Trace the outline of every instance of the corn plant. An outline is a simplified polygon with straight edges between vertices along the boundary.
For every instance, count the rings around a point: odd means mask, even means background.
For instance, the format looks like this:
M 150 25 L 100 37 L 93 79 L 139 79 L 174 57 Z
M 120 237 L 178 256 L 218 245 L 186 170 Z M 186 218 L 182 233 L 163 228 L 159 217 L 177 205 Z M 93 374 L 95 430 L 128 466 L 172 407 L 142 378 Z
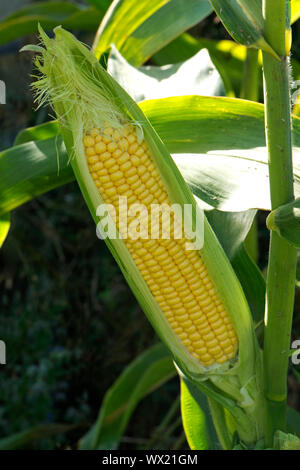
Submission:
M 293 169 L 292 152 L 292 133 L 295 155 L 300 144 L 300 119 L 291 116 L 290 76 L 291 20 L 290 2 L 286 0 L 231 0 L 191 1 L 188 7 L 182 1 L 157 2 L 115 0 L 108 9 L 100 25 L 91 51 L 62 26 L 55 27 L 53 39 L 39 26 L 40 45 L 27 45 L 22 51 L 34 51 L 35 76 L 32 86 L 37 106 L 50 105 L 57 120 L 20 132 L 15 147 L 4 152 L 0 158 L 3 229 L 3 241 L 8 231 L 8 212 L 36 195 L 76 179 L 97 228 L 98 237 L 104 239 L 133 293 L 166 348 L 156 348 L 146 356 L 145 362 L 158 361 L 162 371 L 152 385 L 174 374 L 173 362 L 180 379 L 182 421 L 187 440 L 192 449 L 217 448 L 232 449 L 299 448 L 300 415 L 293 419 L 294 428 L 290 424 L 291 411 L 287 409 L 287 374 L 291 351 L 291 333 L 299 240 L 297 163 Z M 154 82 L 160 97 L 149 101 L 151 73 L 139 66 L 151 57 L 159 62 L 164 54 L 169 57 L 180 44 L 183 51 L 197 46 L 197 40 L 181 33 L 210 13 L 214 9 L 223 24 L 244 54 L 244 76 L 241 80 L 240 94 L 244 100 L 234 97 L 180 96 L 181 84 L 178 77 L 173 95 Z M 143 362 L 138 361 L 111 390 L 95 425 L 81 441 L 80 448 L 114 448 L 135 406 L 145 393 L 143 384 L 118 424 L 105 425 L 106 410 L 113 406 L 113 398 L 128 376 L 133 386 L 141 372 Z M 257 247 L 257 229 L 255 214 L 257 207 L 270 211 L 267 223 L 271 235 L 266 285 L 255 262 Z M 243 151 L 252 152 L 246 164 L 264 167 L 263 184 L 260 178 L 262 172 L 249 171 L 244 182 L 240 180 L 242 171 L 231 176 L 234 182 L 230 191 L 220 176 L 236 169 L 233 162 L 237 153 L 243 161 Z M 225 70 L 216 49 L 207 44 L 229 96 L 235 93 L 229 70 Z M 164 24 L 173 17 L 168 38 L 150 35 L 156 20 Z M 257 186 L 259 203 L 252 192 L 240 201 L 237 190 L 245 184 Z M 262 53 L 265 109 L 258 102 L 261 53 Z M 15 171 L 20 166 L 22 180 L 11 171 L 13 160 Z M 244 248 L 244 240 L 250 251 L 253 247 L 253 261 Z M 297 7 L 292 3 L 292 18 L 296 19 Z M 268 159 L 264 160 L 265 137 Z M 147 100 L 138 103 L 138 95 Z M 35 159 L 35 166 L 25 164 Z M 164 221 L 169 221 L 166 235 Z

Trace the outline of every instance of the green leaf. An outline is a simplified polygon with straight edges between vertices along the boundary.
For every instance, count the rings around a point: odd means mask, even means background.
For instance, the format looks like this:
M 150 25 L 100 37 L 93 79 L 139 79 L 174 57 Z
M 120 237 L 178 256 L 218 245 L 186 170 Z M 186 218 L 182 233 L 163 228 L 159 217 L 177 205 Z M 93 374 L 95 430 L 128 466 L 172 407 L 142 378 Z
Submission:
M 256 47 L 272 54 L 276 58 L 280 59 L 276 53 L 266 41 L 263 34 L 264 26 L 264 20 L 262 10 L 262 0 L 210 0 L 215 10 L 229 33 L 236 41 L 248 47 Z
M 191 450 L 209 450 L 216 446 L 218 441 L 211 421 L 209 408 L 207 398 L 187 379 L 181 378 L 181 407 L 182 421 L 187 441 Z M 212 435 L 213 437 L 214 445 L 212 442 Z
M 0 249 L 4 243 L 9 231 L 10 227 L 10 215 L 8 212 L 7 214 L 3 214 L 0 218 Z
M 80 449 L 85 450 L 108 449 L 116 449 L 125 430 L 128 422 L 134 410 L 140 401 L 148 394 L 160 386 L 176 374 L 172 359 L 167 349 L 161 344 L 154 346 L 141 355 L 130 364 L 123 372 L 113 385 L 106 393 L 102 403 L 97 421 L 89 432 L 84 436 L 80 442 Z
M 59 126 L 57 120 L 53 121 L 47 122 L 34 127 L 30 127 L 23 130 L 19 132 L 15 140 L 14 145 L 18 145 L 33 141 L 40 141 L 49 139 L 58 136 L 59 132 Z
M 27 445 L 35 441 L 49 437 L 57 434 L 61 434 L 69 431 L 77 427 L 76 425 L 70 425 L 51 423 L 53 424 L 38 425 L 21 432 L 0 439 L 0 450 L 16 450 L 26 448 Z
M 264 123 L 264 108 L 260 104 L 242 100 L 226 98 L 188 96 L 146 101 L 139 104 L 160 136 L 167 146 L 184 177 L 205 209 L 215 207 L 222 211 L 239 212 L 253 208 L 270 209 L 267 154 L 265 146 Z M 37 143 L 28 143 L 3 152 L 0 156 L 0 170 L 2 177 L 0 181 L 0 213 L 9 211 L 33 197 L 73 179 L 72 171 L 67 165 L 67 157 L 59 139 L 56 146 L 59 152 L 59 174 L 57 164 L 57 155 L 54 138 Z M 300 197 L 300 120 L 294 117 L 293 128 L 295 193 Z M 41 131 L 38 126 L 36 129 L 24 133 L 17 139 L 26 138 Z M 14 170 L 16 161 L 21 170 L 19 175 Z M 55 124 L 49 124 L 49 132 L 54 132 Z M 44 124 L 42 130 L 46 134 L 48 129 Z M 36 180 L 36 173 L 42 180 Z M 25 191 L 29 185 L 32 191 Z
M 105 11 L 108 9 L 112 2 L 112 0 L 86 0 L 89 4 L 93 5 L 93 6 L 101 11 Z
M 273 230 L 277 232 L 280 236 L 296 247 L 300 249 L 300 197 L 294 201 L 279 207 L 275 210 L 270 213 L 267 219 L 267 226 L 269 230 Z
M 292 24 L 298 20 L 300 16 L 300 0 L 291 0 L 291 24 Z
M 219 41 L 203 38 L 195 38 L 185 32 L 152 56 L 152 61 L 158 65 L 163 65 L 186 60 L 191 57 L 204 48 L 208 50 L 212 61 L 216 67 L 220 74 L 225 86 L 227 95 L 232 96 L 236 95 L 239 96 L 241 81 L 243 77 L 243 67 L 246 56 L 246 47 L 229 40 L 223 40 Z M 262 90 L 262 80 L 260 86 Z
M 180 97 L 144 102 L 140 105 L 152 124 L 167 146 L 182 174 L 196 196 L 206 203 L 223 211 L 242 211 L 252 208 L 258 208 L 270 210 L 270 202 L 268 178 L 268 165 L 264 129 L 264 110 L 263 105 L 256 103 L 237 99 L 193 96 L 194 97 Z M 299 141 L 300 135 L 299 118 L 294 118 L 294 158 L 295 192 L 300 195 L 300 187 L 299 183 L 300 169 Z
M 152 99 L 183 95 L 202 95 L 206 96 L 219 95 L 224 95 L 224 88 L 219 74 L 210 59 L 209 53 L 204 49 L 188 60 L 184 62 L 163 67 L 153 66 L 144 66 L 136 68 L 129 64 L 113 46 L 108 62 L 108 71 L 131 96 L 137 102 L 148 99 Z
M 97 56 L 98 57 L 113 44 L 132 65 L 139 66 L 156 52 L 177 36 L 187 29 L 192 27 L 204 18 L 211 13 L 212 9 L 208 1 L 190 0 L 187 2 L 184 0 L 153 0 L 150 2 L 147 0 L 115 0 L 103 20 L 98 31 L 94 44 L 94 49 Z
M 223 212 L 215 210 L 205 212 L 210 224 L 219 240 L 224 250 L 229 258 L 239 280 L 242 286 L 256 324 L 262 321 L 264 317 L 265 303 L 265 281 L 260 270 L 253 260 L 249 256 L 246 251 L 243 243 L 251 227 L 256 210 L 251 210 L 243 212 Z
M 13 14 L 5 18 L 0 24 L 0 45 L 4 44 L 25 35 L 38 32 L 38 22 L 45 29 L 52 29 L 59 24 L 69 29 L 77 29 L 89 31 L 95 31 L 106 10 L 104 8 L 100 10 L 100 4 L 98 9 L 91 7 L 80 7 L 68 2 L 55 2 L 44 2 L 32 4 L 18 10 Z
M 242 212 L 223 212 L 215 210 L 205 212 L 209 222 L 212 227 L 229 259 L 233 259 L 236 253 L 245 239 L 251 227 L 254 218 L 256 214 L 256 210 L 250 210 Z
M 0 213 L 5 213 L 32 199 L 38 195 L 48 191 L 56 187 L 67 183 L 73 180 L 74 176 L 71 168 L 68 164 L 68 157 L 64 145 L 60 136 L 45 140 L 25 143 L 11 148 L 0 153 L 0 170 L 1 174 L 0 185 Z
M 265 299 L 266 285 L 265 280 L 260 270 L 256 264 L 248 254 L 243 244 L 240 247 L 231 261 L 233 267 L 241 284 L 251 311 L 256 327 L 263 321 L 265 310 Z

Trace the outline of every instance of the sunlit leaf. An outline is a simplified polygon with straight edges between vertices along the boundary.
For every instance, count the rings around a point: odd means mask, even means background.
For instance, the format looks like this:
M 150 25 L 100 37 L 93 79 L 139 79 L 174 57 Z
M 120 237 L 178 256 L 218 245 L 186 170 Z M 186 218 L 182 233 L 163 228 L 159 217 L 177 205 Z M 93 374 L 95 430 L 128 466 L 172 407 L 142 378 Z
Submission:
M 208 0 L 174 0 L 138 0 L 115 0 L 104 18 L 97 33 L 94 45 L 95 52 L 98 57 L 109 47 L 114 44 L 124 57 L 133 65 L 138 66 L 145 62 L 152 55 L 181 33 L 199 22 L 212 12 L 212 8 Z
M 167 146 L 184 177 L 205 208 L 214 207 L 222 211 L 239 212 L 253 208 L 270 209 L 268 170 L 264 130 L 264 108 L 260 104 L 242 100 L 212 97 L 187 96 L 145 101 L 139 104 L 156 130 Z M 0 181 L 0 211 L 6 212 L 23 203 L 36 195 L 73 179 L 72 171 L 67 165 L 68 158 L 59 139 L 52 138 L 47 140 L 24 144 L 0 153 L 0 170 L 2 177 Z M 300 120 L 295 117 L 293 125 L 295 194 L 300 197 Z M 14 172 L 12 163 L 17 161 L 20 166 L 20 173 Z M 55 125 L 51 124 L 49 132 L 53 132 Z M 30 134 L 39 132 L 31 129 Z M 46 134 L 46 126 L 41 130 Z M 29 136 L 23 133 L 23 137 Z
M 300 15 L 300 0 L 291 0 L 291 22 L 292 24 L 299 19 Z
M 212 441 L 213 427 L 210 422 L 210 411 L 208 405 L 207 398 L 191 383 L 186 379 L 181 379 L 181 412 L 183 425 L 188 444 L 191 450 L 206 450 L 211 449 L 216 446 L 217 437 L 214 433 L 213 438 L 215 441 L 213 445 Z
M 10 215 L 9 213 L 1 215 L 0 218 L 0 248 L 1 248 L 8 234 L 10 226 Z
M 69 182 L 75 178 L 68 162 L 68 158 L 61 137 L 58 136 L 48 140 L 28 142 L 11 148 L 0 153 L 0 170 L 1 174 L 0 183 L 0 214 L 5 213 L 14 208 L 32 199 L 38 195 Z
M 210 59 L 209 53 L 204 49 L 188 60 L 180 63 L 162 67 L 154 66 L 144 66 L 136 68 L 128 63 L 115 48 L 113 48 L 108 62 L 108 71 L 133 98 L 138 102 L 143 100 L 195 94 L 207 96 L 220 96 L 224 95 L 224 88 L 219 74 Z

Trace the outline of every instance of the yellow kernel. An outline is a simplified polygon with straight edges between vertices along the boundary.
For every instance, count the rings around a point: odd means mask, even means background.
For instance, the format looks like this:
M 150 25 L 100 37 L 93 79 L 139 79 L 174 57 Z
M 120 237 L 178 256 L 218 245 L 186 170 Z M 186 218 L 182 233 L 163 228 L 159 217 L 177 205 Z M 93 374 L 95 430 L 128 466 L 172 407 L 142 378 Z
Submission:
M 145 183 L 146 187 L 150 189 L 153 185 L 155 182 L 155 181 L 151 176 L 150 179 Z
M 108 172 L 106 168 L 103 168 L 97 172 L 99 176 L 108 176 Z
M 131 163 L 128 161 L 126 162 L 121 165 L 120 164 L 120 169 L 125 172 L 125 171 L 130 169 L 131 167 Z
M 105 132 L 103 133 L 107 136 L 112 136 L 114 131 L 111 127 L 105 127 L 103 132 Z
M 119 141 L 119 140 L 121 136 L 120 132 L 116 130 L 115 130 L 112 135 L 112 136 L 115 141 Z
M 113 165 L 110 169 L 109 167 L 109 172 L 112 173 L 113 173 L 119 170 L 119 166 L 115 164 L 116 165 Z
M 103 187 L 106 189 L 104 190 L 114 187 L 114 184 L 110 181 L 106 182 L 103 184 Z
M 113 186 L 112 188 L 110 188 L 106 190 L 106 194 L 109 196 L 112 196 L 116 194 L 116 190 Z
M 105 135 L 104 137 L 103 135 L 102 141 L 106 144 L 110 143 L 111 141 L 112 143 L 112 137 L 111 137 L 107 135 Z
M 84 146 L 86 147 L 90 147 L 94 146 L 94 142 L 95 144 L 93 137 L 89 136 L 85 136 L 83 139 Z
M 135 142 L 137 138 L 136 139 L 136 135 L 132 134 L 129 134 L 127 137 L 128 142 L 131 144 Z
M 136 151 L 135 153 L 137 157 L 141 157 L 144 153 L 144 151 L 142 147 L 139 147 Z
M 126 162 L 130 159 L 130 154 L 129 156 L 128 152 L 123 152 L 121 156 L 119 157 L 118 161 L 120 165 Z
M 126 138 L 122 138 L 119 142 L 119 147 L 122 151 L 126 151 L 128 149 L 129 143 L 128 145 L 128 140 Z
M 99 161 L 98 162 L 91 166 L 91 170 L 96 171 L 98 171 L 102 169 L 103 167 L 103 163 Z
M 119 193 L 123 194 L 124 193 L 130 189 L 128 184 L 123 184 L 119 186 L 118 189 Z
M 234 349 L 232 345 L 229 346 L 224 348 L 223 346 L 223 351 L 228 355 L 232 355 L 234 351 Z
M 96 155 L 94 155 L 88 158 L 88 163 L 91 165 L 97 162 L 98 160 L 99 162 L 99 157 Z
M 122 155 L 122 151 L 118 148 L 113 152 L 113 157 L 116 159 L 120 159 L 118 158 Z
M 221 350 L 220 346 L 217 346 L 213 348 L 210 347 L 209 349 L 210 355 L 211 353 L 214 357 L 218 357 L 223 355 L 222 348 Z
M 213 364 L 214 363 L 214 359 L 208 354 L 201 356 L 201 361 L 205 362 L 204 363 L 204 365 L 208 366 Z
M 133 155 L 134 155 L 137 150 L 139 146 L 138 143 L 134 143 L 130 145 L 128 149 L 128 152 Z
M 136 168 L 134 167 L 129 167 L 131 168 L 124 173 L 126 177 L 128 177 L 132 176 L 136 174 Z
M 95 144 L 95 149 L 96 153 L 101 154 L 105 152 L 106 151 L 106 147 L 105 143 L 101 142 L 99 142 Z
M 107 160 L 106 159 L 105 164 L 104 162 L 106 168 L 110 168 L 114 166 L 116 162 L 115 163 L 115 159 L 111 158 Z
M 89 133 L 91 136 L 95 136 L 99 135 L 99 129 L 95 128 L 92 128 L 89 132 Z
M 95 151 L 94 147 L 87 147 L 85 150 L 86 157 L 87 156 L 93 156 L 95 155 Z
M 140 164 L 140 159 L 135 155 L 132 156 L 130 162 L 131 160 L 132 165 L 137 166 Z
M 117 150 L 117 144 L 114 142 L 110 142 L 109 144 L 108 142 L 107 149 L 108 151 L 113 152 Z
M 149 172 L 146 171 L 146 172 L 140 175 L 141 180 L 145 183 L 145 185 L 149 187 L 147 184 L 148 179 L 149 181 L 150 176 Z
M 100 157 L 102 161 L 105 161 L 111 158 L 111 153 L 106 151 L 100 155 L 102 156 Z
M 147 168 L 143 165 L 141 165 L 139 166 L 137 171 L 140 176 L 144 175 L 145 173 L 146 171 L 147 173 Z
M 127 177 L 127 181 L 130 185 L 136 182 L 136 180 L 137 182 L 139 178 L 137 174 L 136 174 L 132 176 L 128 178 Z
M 110 176 L 106 175 L 108 176 L 101 176 L 101 177 L 100 179 L 102 184 L 110 182 Z M 103 171 L 102 169 L 101 171 Z

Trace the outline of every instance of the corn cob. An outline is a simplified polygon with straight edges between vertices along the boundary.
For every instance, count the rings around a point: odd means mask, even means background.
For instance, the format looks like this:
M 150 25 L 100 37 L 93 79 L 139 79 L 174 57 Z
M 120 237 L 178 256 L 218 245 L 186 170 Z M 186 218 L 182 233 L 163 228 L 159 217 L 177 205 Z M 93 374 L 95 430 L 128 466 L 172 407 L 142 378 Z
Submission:
M 174 163 L 156 134 L 152 135 L 151 126 L 144 121 L 145 117 L 123 90 L 117 86 L 89 52 L 68 33 L 60 28 L 55 29 L 57 40 L 51 40 L 41 30 L 41 35 L 46 49 L 35 46 L 34 50 L 42 53 L 43 62 L 37 56 L 36 63 L 43 76 L 32 85 L 37 92 L 37 99 L 41 105 L 47 100 L 54 106 L 78 181 L 96 222 L 99 204 L 109 204 L 114 211 L 113 218 L 122 242 L 110 238 L 107 242 L 131 286 L 160 333 L 168 326 L 167 341 L 176 355 L 183 345 L 189 357 L 194 357 L 193 368 L 201 367 L 214 370 L 225 364 L 230 365 L 239 351 L 240 360 L 244 356 L 240 347 L 247 334 L 251 331 L 247 308 L 232 271 L 206 220 L 204 224 L 205 249 L 191 248 L 189 228 L 180 226 L 176 214 L 170 212 L 170 227 L 169 238 L 158 235 L 162 229 L 162 221 L 158 220 L 154 238 L 152 232 L 150 239 L 141 235 L 138 239 L 124 236 L 124 209 L 118 203 L 120 197 L 125 198 L 129 209 L 137 203 L 145 206 L 147 215 L 151 214 L 152 205 L 171 207 L 175 201 L 183 208 L 187 202 L 195 208 L 195 202 Z M 232 278 L 234 288 L 222 279 Z M 243 325 L 238 336 L 236 328 L 242 320 Z M 128 218 L 128 227 L 135 218 L 134 214 Z M 216 259 L 220 265 L 220 273 L 215 269 Z M 135 112 L 136 118 L 128 113 L 128 108 Z M 232 312 L 241 310 L 238 319 Z M 73 61 L 73 54 L 79 59 Z M 245 350 L 245 359 L 249 353 Z M 68 63 L 68 70 L 63 70 Z M 237 289 L 237 296 L 232 294 Z
M 134 240 L 124 237 L 124 242 L 153 295 L 174 331 L 193 356 L 204 366 L 210 366 L 215 363 L 222 364 L 234 356 L 237 346 L 237 338 L 231 321 L 201 258 L 195 250 L 185 251 L 186 238 L 174 239 L 176 217 L 171 213 L 171 240 L 160 238 L 155 240 L 147 239 Z M 116 211 L 117 227 L 123 236 L 118 220 L 124 219 L 124 214 L 119 214 L 118 197 L 126 197 L 129 204 L 140 203 L 146 205 L 150 214 L 150 204 L 171 204 L 169 197 L 146 143 L 139 143 L 135 127 L 128 125 L 119 131 L 107 126 L 102 129 L 93 128 L 87 131 L 83 139 L 88 167 L 91 175 L 105 203 L 114 205 Z
M 156 331 L 172 353 L 179 372 L 194 382 L 205 393 L 230 411 L 238 433 L 245 442 L 255 442 L 262 430 L 257 424 L 257 413 L 261 413 L 261 393 L 260 356 L 249 309 L 240 285 L 231 266 L 207 221 L 203 215 L 203 244 L 198 244 L 197 220 L 199 209 L 190 191 L 164 145 L 140 109 L 128 95 L 106 72 L 91 53 L 69 33 L 60 28 L 55 28 L 55 38 L 50 40 L 40 28 L 43 46 L 29 46 L 25 49 L 37 51 L 36 64 L 42 75 L 33 85 L 39 104 L 50 103 L 57 114 L 61 132 L 77 181 L 101 235 L 104 229 L 103 217 L 97 211 L 104 203 L 120 236 L 106 238 L 106 242 L 133 292 Z M 163 228 L 160 220 L 155 227 L 155 236 L 145 237 L 126 236 L 126 226 L 120 199 L 125 197 L 128 204 L 128 226 L 137 219 L 130 209 L 140 202 L 152 216 L 152 205 L 171 207 L 174 203 L 184 209 L 187 203 L 194 210 L 182 226 L 176 213 L 170 212 L 170 237 L 158 236 Z M 142 234 L 149 221 L 142 216 L 140 229 Z

